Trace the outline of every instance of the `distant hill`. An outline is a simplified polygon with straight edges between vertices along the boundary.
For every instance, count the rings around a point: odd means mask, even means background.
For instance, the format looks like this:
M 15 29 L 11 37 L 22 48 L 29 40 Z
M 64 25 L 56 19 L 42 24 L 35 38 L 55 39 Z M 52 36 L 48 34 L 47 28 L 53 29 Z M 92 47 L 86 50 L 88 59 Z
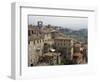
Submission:
M 84 29 L 74 30 L 67 28 L 62 28 L 58 30 L 63 33 L 67 36 L 74 39 L 78 40 L 82 42 L 87 42 L 88 34 L 88 29 Z

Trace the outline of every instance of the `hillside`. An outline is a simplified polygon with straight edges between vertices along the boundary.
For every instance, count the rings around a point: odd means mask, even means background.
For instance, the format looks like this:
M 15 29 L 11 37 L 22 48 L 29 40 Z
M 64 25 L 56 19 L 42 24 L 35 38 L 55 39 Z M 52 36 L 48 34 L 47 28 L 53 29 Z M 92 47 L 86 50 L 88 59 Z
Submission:
M 84 29 L 74 30 L 67 28 L 62 28 L 58 30 L 63 33 L 68 37 L 78 40 L 82 42 L 85 42 L 86 44 L 88 37 L 88 29 Z

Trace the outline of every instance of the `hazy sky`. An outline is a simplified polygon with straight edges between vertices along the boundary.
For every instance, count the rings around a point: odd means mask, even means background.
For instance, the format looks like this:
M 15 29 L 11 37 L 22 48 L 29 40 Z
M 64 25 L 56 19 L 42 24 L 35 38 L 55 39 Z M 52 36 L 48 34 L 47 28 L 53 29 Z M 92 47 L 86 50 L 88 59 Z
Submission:
M 43 21 L 43 24 L 46 25 L 50 24 L 51 25 L 57 26 L 61 26 L 65 28 L 68 27 L 66 28 L 77 29 L 75 30 L 83 28 L 87 28 L 88 22 L 88 18 L 84 18 L 74 17 L 61 17 L 47 16 L 28 16 L 28 23 L 33 25 L 37 25 L 37 21 Z

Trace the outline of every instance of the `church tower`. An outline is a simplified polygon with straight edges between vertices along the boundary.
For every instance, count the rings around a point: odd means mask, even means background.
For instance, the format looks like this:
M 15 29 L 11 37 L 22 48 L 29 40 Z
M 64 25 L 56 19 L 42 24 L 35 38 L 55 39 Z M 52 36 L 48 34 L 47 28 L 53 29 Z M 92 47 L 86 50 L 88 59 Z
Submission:
M 36 22 L 38 23 L 39 30 L 40 29 L 41 29 L 43 25 L 43 22 L 41 21 Z

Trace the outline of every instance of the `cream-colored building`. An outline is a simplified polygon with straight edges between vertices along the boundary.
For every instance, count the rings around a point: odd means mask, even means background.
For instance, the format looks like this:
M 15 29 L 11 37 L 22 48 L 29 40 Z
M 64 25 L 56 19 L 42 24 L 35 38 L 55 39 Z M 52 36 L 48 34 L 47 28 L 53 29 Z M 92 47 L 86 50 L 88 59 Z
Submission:
M 69 60 L 71 60 L 73 56 L 73 40 L 69 38 L 62 37 L 58 37 L 54 39 L 54 44 L 58 50 L 65 48 L 67 52 L 67 56 Z

